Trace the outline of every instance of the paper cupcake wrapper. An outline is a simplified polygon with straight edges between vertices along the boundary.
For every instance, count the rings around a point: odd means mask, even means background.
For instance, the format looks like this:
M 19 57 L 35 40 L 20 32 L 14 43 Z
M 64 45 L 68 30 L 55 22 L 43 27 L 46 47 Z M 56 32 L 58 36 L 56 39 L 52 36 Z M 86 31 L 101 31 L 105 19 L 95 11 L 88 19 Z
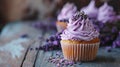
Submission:
M 91 61 L 95 59 L 99 46 L 100 43 L 98 42 L 99 43 L 89 44 L 73 44 L 61 43 L 63 54 L 65 59 L 76 61 Z
M 56 25 L 58 32 L 64 31 L 62 30 L 66 29 L 67 25 L 67 23 L 65 22 L 58 22 L 60 21 L 56 22 Z
M 60 32 L 64 30 L 65 28 L 59 25 L 56 25 L 58 33 L 59 32 Z

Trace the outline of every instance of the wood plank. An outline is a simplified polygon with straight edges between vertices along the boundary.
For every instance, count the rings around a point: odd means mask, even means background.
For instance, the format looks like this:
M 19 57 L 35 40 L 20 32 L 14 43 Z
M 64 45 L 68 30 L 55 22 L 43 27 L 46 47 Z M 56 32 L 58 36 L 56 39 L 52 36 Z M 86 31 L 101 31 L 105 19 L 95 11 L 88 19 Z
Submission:
M 51 55 L 52 57 L 52 52 L 44 52 L 44 56 L 42 60 L 43 61 L 45 61 L 38 64 L 40 64 L 40 67 L 50 67 L 48 65 L 52 66 L 51 65 L 50 62 L 49 64 L 47 60 L 48 60 Z M 52 65 L 53 65 L 54 64 L 52 64 Z
M 104 50 L 106 49 L 100 48 L 98 52 L 97 56 L 95 60 L 90 62 L 82 62 L 82 64 L 80 64 L 78 63 L 73 66 L 77 67 L 81 67 L 79 66 L 84 67 L 89 67 L 87 66 L 92 67 L 120 67 L 120 48 L 116 48 L 111 51 L 113 52 L 108 52 Z M 52 51 L 48 52 L 41 53 L 45 55 L 43 56 L 42 57 L 40 53 L 39 56 L 38 60 L 41 61 L 36 63 L 37 65 L 34 67 L 57 67 L 55 65 L 49 62 L 47 62 L 47 60 L 45 59 L 47 59 L 51 56 L 55 56 L 55 55 L 57 51 Z
M 108 52 L 104 50 L 106 49 L 100 48 L 98 52 L 97 56 L 95 60 L 91 62 L 85 62 L 80 65 L 76 65 L 76 67 L 80 67 L 78 66 L 84 67 L 88 67 L 86 66 L 93 67 L 120 67 L 120 52 L 119 54 L 120 50 L 120 47 L 119 49 L 117 48 L 113 49 L 112 52 Z
M 24 60 L 22 65 L 20 66 L 25 67 L 33 67 L 36 56 L 37 50 L 33 49 L 35 50 L 30 50 L 32 47 L 32 49 L 38 47 L 39 47 L 39 41 L 34 41 L 34 43 L 32 43 L 28 49 L 27 53 Z
M 32 52 L 29 54 L 28 51 L 29 53 L 28 49 L 34 45 L 33 42 L 34 40 L 32 39 L 34 39 L 40 35 L 41 33 L 42 32 L 30 26 L 31 25 L 30 23 L 20 22 L 16 22 L 14 23 L 10 23 L 5 26 L 2 31 L 0 37 L 0 67 L 2 66 L 3 67 L 9 67 L 7 66 L 12 67 L 19 67 L 23 65 L 26 58 L 27 54 L 29 55 L 31 54 L 34 52 Z M 24 34 L 28 35 L 28 38 L 21 38 L 21 35 L 25 35 Z M 29 41 L 24 43 L 24 42 L 17 43 L 19 42 L 16 41 L 25 41 L 23 40 L 28 39 Z M 21 56 L 20 57 L 16 57 L 19 56 L 16 54 L 20 53 L 21 52 Z M 15 55 L 15 58 L 12 58 L 12 54 Z M 21 49 L 20 49 L 20 47 L 24 47 Z M 15 44 L 13 42 L 14 40 Z M 8 48 L 5 47 L 7 46 Z M 23 51 L 19 51 L 21 50 L 22 50 Z M 37 42 L 39 42 L 38 40 Z M 29 60 L 31 60 L 30 58 Z
M 29 45 L 31 44 L 32 41 L 26 41 L 25 42 L 23 41 L 23 42 L 17 42 L 21 40 L 17 39 L 15 40 L 15 43 L 13 43 L 13 41 L 8 44 L 6 44 L 3 46 L 0 47 L 0 65 L 1 67 L 7 67 L 8 65 L 9 67 L 20 67 L 23 60 L 24 58 L 25 53 L 26 54 L 26 52 Z M 15 46 L 17 46 L 17 48 L 14 48 Z M 15 43 L 17 43 L 16 45 Z M 8 49 L 7 47 L 9 47 Z M 21 48 L 23 49 L 21 50 Z M 20 52 L 20 55 L 19 52 Z M 11 43 L 11 44 L 10 44 Z M 14 47 L 13 46 L 14 46 Z M 9 51 L 8 51 L 9 50 Z M 11 52 L 12 51 L 12 52 Z
M 26 56 L 25 56 L 25 60 L 23 61 L 23 64 L 21 65 L 22 67 L 34 67 L 34 63 L 36 62 L 36 59 L 38 59 L 36 57 L 37 56 L 39 50 L 36 50 L 36 47 L 39 47 L 41 45 L 44 39 L 43 37 L 44 37 L 44 33 L 43 30 L 41 30 L 41 33 L 39 33 L 39 37 L 37 37 L 33 39 L 34 43 L 30 45 L 29 50 L 27 52 Z M 31 50 L 32 47 L 32 50 Z M 40 38 L 39 38 L 40 37 Z
M 52 53 L 50 52 L 46 52 L 39 50 L 41 51 L 38 51 L 37 59 L 36 60 L 35 67 L 46 67 L 45 61 L 47 63 L 46 61 L 47 57 L 48 59 L 50 55 L 51 57 Z M 53 34 L 55 34 L 55 31 L 53 30 L 46 30 L 44 34 L 44 37 L 43 44 L 41 44 L 42 46 L 45 42 L 45 38 L 46 39 L 52 35 Z M 43 63 L 43 61 L 44 61 L 44 62 Z

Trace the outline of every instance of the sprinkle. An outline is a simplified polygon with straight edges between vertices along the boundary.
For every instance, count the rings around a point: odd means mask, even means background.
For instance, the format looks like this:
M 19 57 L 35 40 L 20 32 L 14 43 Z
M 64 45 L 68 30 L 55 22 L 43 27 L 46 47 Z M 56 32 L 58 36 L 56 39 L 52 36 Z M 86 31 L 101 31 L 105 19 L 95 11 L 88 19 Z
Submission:
M 28 34 L 24 34 L 20 36 L 22 37 L 20 38 L 25 38 L 29 37 Z
M 111 48 L 113 47 L 107 46 L 105 49 L 109 52 L 111 52 Z
M 60 64 L 58 62 L 57 67 L 60 67 Z
M 37 48 L 36 46 L 35 50 L 39 50 L 38 46 Z
M 65 59 L 64 58 L 61 52 L 57 52 L 56 54 L 54 58 L 54 56 L 50 57 L 49 56 L 48 62 L 55 64 L 57 67 L 64 67 L 73 66 L 77 63 L 76 62 L 67 60 Z M 56 56 L 57 55 L 59 55 L 59 57 Z M 79 64 L 81 64 L 80 61 Z
M 30 50 L 33 50 L 33 48 L 30 48 Z

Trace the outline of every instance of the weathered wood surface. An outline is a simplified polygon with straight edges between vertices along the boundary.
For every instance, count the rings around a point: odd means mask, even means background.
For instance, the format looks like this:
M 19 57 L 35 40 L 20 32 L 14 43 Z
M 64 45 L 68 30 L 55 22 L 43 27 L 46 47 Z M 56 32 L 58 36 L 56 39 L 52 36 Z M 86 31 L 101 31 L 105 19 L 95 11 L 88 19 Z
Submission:
M 25 54 L 27 50 L 27 48 L 32 42 L 31 40 L 31 42 L 28 40 L 27 39 L 23 40 L 18 39 L 10 42 L 8 42 L 8 43 L 1 46 L 0 47 L 0 67 L 20 67 L 21 64 L 24 58 Z
M 45 52 L 41 50 L 30 50 L 30 48 L 34 48 L 39 47 L 39 46 L 44 44 L 45 43 L 45 39 L 49 37 L 50 35 L 55 33 L 55 31 L 53 30 L 42 30 L 38 32 L 33 31 L 34 29 L 30 30 L 32 31 L 31 33 L 30 32 L 31 31 L 24 32 L 28 34 L 29 34 L 30 33 L 30 35 L 28 36 L 31 36 L 29 40 L 30 41 L 26 43 L 26 42 L 22 45 L 24 48 L 23 52 L 22 50 L 22 54 L 19 58 L 11 59 L 12 55 L 11 57 L 10 53 L 3 51 L 0 50 L 0 67 L 57 67 L 53 64 L 48 62 L 47 59 L 52 56 L 55 56 L 56 52 L 57 52 L 60 50 L 56 51 L 51 51 Z M 72 67 L 120 67 L 120 48 L 116 48 L 114 49 L 110 52 L 105 51 L 105 49 L 104 48 L 100 48 L 97 54 L 97 56 L 95 60 L 90 62 L 82 62 L 82 64 L 81 65 L 77 64 L 76 64 Z M 6 42 L 5 40 L 7 40 L 7 44 L 8 43 L 12 42 L 11 41 L 11 38 L 10 40 L 8 39 L 13 37 L 10 36 L 9 38 L 1 40 L 0 38 L 0 49 Z M 15 37 L 13 35 L 11 35 L 15 38 L 13 39 L 12 40 L 18 39 L 18 37 L 22 34 L 18 34 L 20 35 Z M 15 49 L 18 51 L 19 51 L 19 49 Z M 32 33 L 32 32 L 36 32 L 34 33 L 36 34 Z M 18 33 L 14 33 L 14 35 L 16 34 Z M 42 38 L 38 38 L 38 36 L 40 37 Z M 21 32 L 23 31 L 18 31 Z
M 103 48 L 100 48 L 98 52 L 97 56 L 95 60 L 90 62 L 82 62 L 82 64 L 81 65 L 77 64 L 74 65 L 74 67 L 120 67 L 120 48 L 113 49 L 112 52 L 108 52 L 104 50 L 106 49 Z M 49 62 L 48 63 L 46 59 L 48 59 L 48 58 L 55 55 L 56 53 L 57 52 L 59 51 L 54 51 L 47 52 L 39 51 L 39 52 L 36 64 L 35 63 L 36 66 L 34 67 L 57 67 L 55 65 Z
M 0 67 L 22 67 L 24 65 L 25 67 L 25 63 L 23 62 L 27 62 L 24 60 L 28 57 L 25 56 L 29 55 L 29 48 L 34 45 L 36 40 L 35 39 L 41 35 L 39 34 L 43 31 L 39 31 L 29 25 L 30 24 L 18 22 L 16 23 L 11 23 L 5 26 L 1 33 L 0 38 Z M 25 34 L 29 37 L 25 38 L 20 37 L 23 35 L 24 35 Z M 35 55 L 34 53 L 33 55 Z
M 45 38 L 41 37 L 38 39 L 39 38 L 34 39 L 34 42 L 31 46 L 30 44 L 30 47 L 29 47 L 23 62 L 21 65 L 21 67 L 34 67 L 35 65 L 36 60 L 37 58 L 38 50 L 35 49 L 38 48 L 42 43 L 44 39 Z M 42 32 L 41 35 L 44 35 Z

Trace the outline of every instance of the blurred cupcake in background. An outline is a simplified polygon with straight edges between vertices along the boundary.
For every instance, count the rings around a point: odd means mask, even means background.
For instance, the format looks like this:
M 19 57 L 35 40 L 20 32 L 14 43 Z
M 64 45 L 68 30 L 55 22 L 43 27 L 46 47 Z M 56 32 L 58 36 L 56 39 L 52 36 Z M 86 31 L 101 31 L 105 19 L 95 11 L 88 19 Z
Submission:
M 69 18 L 73 16 L 72 15 L 76 13 L 77 11 L 77 7 L 72 3 L 66 3 L 63 7 L 60 13 L 57 18 L 56 26 L 58 31 L 59 32 L 64 31 L 62 30 L 66 29 L 68 21 Z
M 120 28 L 120 23 L 118 21 L 119 19 L 119 15 L 117 16 L 116 12 L 115 12 L 113 7 L 109 5 L 107 5 L 109 4 L 105 1 L 103 5 L 99 8 L 98 13 L 97 22 L 95 23 L 94 24 L 96 28 L 100 33 L 101 35 L 100 36 L 101 46 L 112 46 L 113 41 L 114 42 L 118 35 Z
M 117 20 L 119 20 L 120 22 L 120 15 L 117 15 Z
M 107 2 L 106 2 L 99 8 L 98 17 L 97 19 L 99 19 L 97 20 L 103 23 L 110 22 L 116 22 L 117 21 L 117 17 L 115 12 L 113 8 L 114 7 L 109 6 Z
M 63 32 L 61 35 L 61 43 L 63 54 L 65 59 L 76 61 L 91 61 L 95 59 L 97 51 L 99 47 L 100 40 L 99 39 L 99 33 L 94 27 L 94 26 L 87 16 L 87 15 L 84 14 L 84 12 L 78 12 L 74 14 L 74 16 L 69 19 L 69 22 L 67 27 Z
M 82 8 L 81 11 L 83 11 L 88 15 L 90 19 L 96 20 L 97 18 L 98 12 L 98 8 L 95 7 L 95 0 L 91 0 L 91 1 L 88 6 Z

